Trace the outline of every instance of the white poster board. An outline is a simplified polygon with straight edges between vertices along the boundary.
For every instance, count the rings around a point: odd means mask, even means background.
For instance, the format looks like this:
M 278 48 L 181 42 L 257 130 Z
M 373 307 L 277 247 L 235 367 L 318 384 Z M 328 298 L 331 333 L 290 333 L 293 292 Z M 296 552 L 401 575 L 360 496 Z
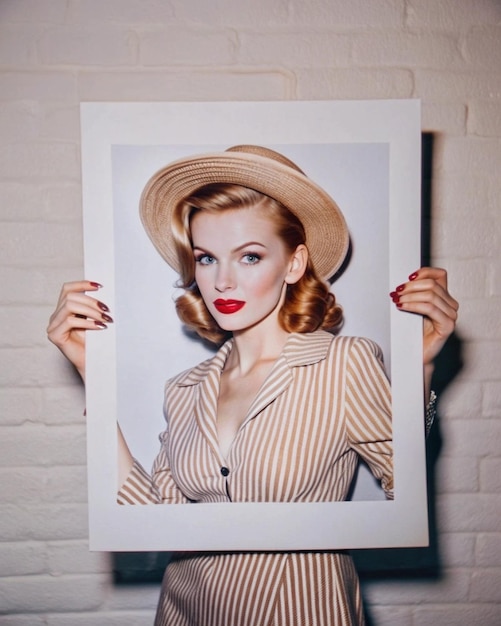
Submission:
M 420 109 L 418 101 L 189 103 L 86 103 L 81 105 L 83 186 L 86 277 L 105 285 L 98 297 L 108 305 L 116 322 L 103 332 L 88 333 L 87 386 L 90 546 L 98 550 L 271 550 L 356 548 L 422 545 L 428 544 L 423 419 L 421 318 L 397 311 L 387 294 L 418 268 L 420 256 Z M 346 314 L 342 334 L 368 336 L 382 346 L 393 388 L 395 501 L 387 502 L 367 472 L 361 471 L 352 501 L 309 504 L 265 503 L 194 504 L 118 506 L 117 502 L 116 421 L 117 417 L 134 455 L 148 470 L 158 450 L 158 433 L 164 429 L 162 410 L 164 380 L 207 358 L 212 352 L 185 334 L 173 308 L 175 274 L 153 248 L 141 226 L 138 211 L 139 195 L 152 173 L 181 156 L 217 151 L 242 142 L 264 145 L 284 153 L 338 202 L 349 224 L 352 252 L 348 265 L 332 287 Z

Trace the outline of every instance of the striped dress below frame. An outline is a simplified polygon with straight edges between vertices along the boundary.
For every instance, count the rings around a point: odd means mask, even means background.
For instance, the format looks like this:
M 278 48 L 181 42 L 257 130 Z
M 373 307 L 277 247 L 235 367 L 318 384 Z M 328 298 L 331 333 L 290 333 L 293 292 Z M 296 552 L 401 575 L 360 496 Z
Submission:
M 213 358 L 169 380 L 165 392 L 166 431 L 160 435 L 161 447 L 150 476 L 137 462 L 117 496 L 121 504 L 209 502 L 276 502 L 340 501 L 346 499 L 360 458 L 364 459 L 390 499 L 393 485 L 392 464 L 391 404 L 389 385 L 383 369 L 380 350 L 376 344 L 364 338 L 335 337 L 321 330 L 309 334 L 291 334 L 279 358 L 251 406 L 226 458 L 222 458 L 217 441 L 216 416 L 220 375 L 233 343 L 227 341 Z M 174 626 L 330 626 L 363 624 L 358 579 L 350 557 L 341 552 L 292 552 L 288 553 L 181 553 L 168 565 L 163 583 L 156 624 Z M 226 477 L 221 472 L 221 467 L 229 468 Z

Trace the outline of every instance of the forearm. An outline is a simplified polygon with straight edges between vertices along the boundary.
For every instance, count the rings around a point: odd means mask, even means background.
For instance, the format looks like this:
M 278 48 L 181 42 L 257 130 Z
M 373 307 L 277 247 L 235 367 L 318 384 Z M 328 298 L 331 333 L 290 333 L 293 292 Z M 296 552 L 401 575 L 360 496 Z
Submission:
M 430 399 L 431 387 L 431 383 L 434 370 L 434 366 L 432 362 L 424 365 L 424 405 L 427 406 Z

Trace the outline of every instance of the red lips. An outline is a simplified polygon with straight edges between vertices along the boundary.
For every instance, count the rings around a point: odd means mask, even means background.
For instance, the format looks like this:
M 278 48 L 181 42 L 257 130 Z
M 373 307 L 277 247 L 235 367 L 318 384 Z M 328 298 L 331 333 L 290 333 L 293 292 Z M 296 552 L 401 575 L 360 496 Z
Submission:
M 236 312 L 243 308 L 245 301 L 233 300 L 228 300 L 218 299 L 214 301 L 214 305 L 219 312 L 223 314 L 231 314 Z

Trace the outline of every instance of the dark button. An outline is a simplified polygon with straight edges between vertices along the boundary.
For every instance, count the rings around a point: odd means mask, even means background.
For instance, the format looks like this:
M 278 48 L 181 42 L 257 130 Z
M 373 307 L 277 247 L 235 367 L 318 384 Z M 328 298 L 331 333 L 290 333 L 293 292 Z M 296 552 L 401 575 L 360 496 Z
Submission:
M 221 467 L 220 471 L 222 475 L 222 476 L 227 477 L 229 475 L 230 471 L 227 467 Z

